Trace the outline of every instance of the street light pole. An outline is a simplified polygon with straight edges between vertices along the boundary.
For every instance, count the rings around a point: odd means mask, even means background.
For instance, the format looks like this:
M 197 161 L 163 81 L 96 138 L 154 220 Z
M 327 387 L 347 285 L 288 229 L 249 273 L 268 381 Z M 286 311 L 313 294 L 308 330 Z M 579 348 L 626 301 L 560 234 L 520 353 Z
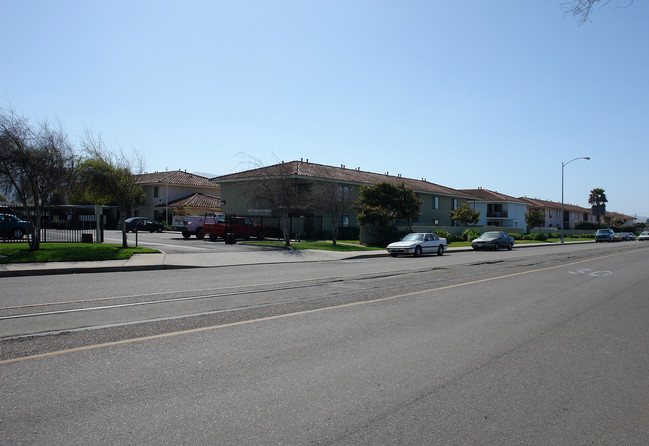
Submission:
M 579 157 L 571 160 L 567 162 L 562 162 L 561 179 L 561 212 L 560 216 L 561 230 L 561 243 L 564 244 L 564 167 L 568 164 L 576 160 L 582 159 L 586 160 L 590 160 L 590 157 Z M 568 221 L 569 223 L 569 218 Z

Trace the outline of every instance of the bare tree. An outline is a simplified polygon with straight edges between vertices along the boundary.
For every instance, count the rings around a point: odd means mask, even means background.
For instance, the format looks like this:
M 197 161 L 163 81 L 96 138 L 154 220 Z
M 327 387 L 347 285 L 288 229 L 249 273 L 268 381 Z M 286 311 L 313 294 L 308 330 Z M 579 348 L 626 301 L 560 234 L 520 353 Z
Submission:
M 295 210 L 298 206 L 300 196 L 298 185 L 292 163 L 286 163 L 282 162 L 268 167 L 259 168 L 260 177 L 255 180 L 248 182 L 245 188 L 245 193 L 251 202 L 255 203 L 259 207 L 267 207 L 275 210 L 279 213 L 285 246 L 290 247 L 290 235 L 289 220 L 291 212 Z
M 298 182 L 295 162 L 286 163 L 282 161 L 270 166 L 266 166 L 259 160 L 245 153 L 237 154 L 247 160 L 242 163 L 251 169 L 247 171 L 247 180 L 243 189 L 244 193 L 255 207 L 272 209 L 279 214 L 283 237 L 285 246 L 290 247 L 290 221 L 291 213 L 308 207 L 311 202 L 311 184 Z
M 601 8 L 609 4 L 611 0 L 571 0 L 562 3 L 562 8 L 566 16 L 567 15 L 574 16 L 578 21 L 580 26 L 589 21 L 589 18 L 594 8 L 597 7 Z M 617 0 L 618 7 L 629 7 L 633 2 L 633 0 Z
M 322 210 L 329 215 L 332 228 L 332 236 L 333 244 L 336 245 L 340 217 L 348 212 L 353 208 L 355 201 L 352 197 L 353 190 L 349 186 L 340 184 L 333 182 L 321 182 L 315 184 L 311 190 L 310 201 L 313 206 Z
M 36 128 L 32 127 L 26 117 L 17 114 L 13 108 L 0 109 L 0 184 L 7 195 L 16 199 L 21 203 L 27 214 L 31 216 L 31 233 L 29 239 L 30 250 L 40 249 L 40 232 L 45 208 L 55 194 L 63 192 L 71 183 L 75 162 L 74 152 L 67 135 L 60 126 L 54 128 L 46 121 L 41 122 Z

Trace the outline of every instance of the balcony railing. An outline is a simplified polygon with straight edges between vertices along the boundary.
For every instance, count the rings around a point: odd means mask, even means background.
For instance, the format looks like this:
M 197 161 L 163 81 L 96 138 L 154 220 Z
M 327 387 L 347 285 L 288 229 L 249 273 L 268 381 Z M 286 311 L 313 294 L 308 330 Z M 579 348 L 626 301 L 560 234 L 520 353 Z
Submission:
M 502 211 L 500 212 L 487 212 L 487 217 L 490 218 L 508 218 L 508 212 L 506 211 Z

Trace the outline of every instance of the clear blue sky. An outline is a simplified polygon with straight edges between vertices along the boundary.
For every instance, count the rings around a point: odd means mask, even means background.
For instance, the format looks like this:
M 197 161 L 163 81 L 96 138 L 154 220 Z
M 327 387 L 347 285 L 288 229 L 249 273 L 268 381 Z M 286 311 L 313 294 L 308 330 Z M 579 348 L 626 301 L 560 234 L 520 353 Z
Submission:
M 251 157 L 267 164 L 303 158 L 318 163 L 426 179 L 455 189 L 484 187 L 511 195 L 561 201 L 561 162 L 590 155 L 565 167 L 565 202 L 586 207 L 589 190 L 601 186 L 609 197 L 608 210 L 648 217 L 647 156 L 649 145 L 649 1 L 637 0 L 624 9 L 615 1 L 593 12 L 590 23 L 580 26 L 575 19 L 562 15 L 561 0 L 485 0 L 169 1 L 46 1 L 2 0 L 3 67 L 0 71 L 0 102 L 33 119 L 59 119 L 76 143 L 86 128 L 100 134 L 110 147 L 143 152 L 148 172 L 177 169 L 221 175 L 245 169 Z

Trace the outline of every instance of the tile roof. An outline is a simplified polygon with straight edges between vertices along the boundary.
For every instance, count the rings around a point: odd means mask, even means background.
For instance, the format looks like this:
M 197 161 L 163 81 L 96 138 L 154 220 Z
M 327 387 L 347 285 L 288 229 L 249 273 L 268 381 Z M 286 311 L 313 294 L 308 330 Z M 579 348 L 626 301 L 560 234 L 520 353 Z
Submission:
M 636 220 L 636 217 L 631 216 L 612 211 L 606 211 L 606 217 L 609 217 L 613 219 L 618 218 L 622 220 Z
M 461 189 L 460 191 L 474 196 L 484 201 L 502 201 L 517 202 L 527 204 L 526 202 L 521 199 L 510 196 L 497 192 L 482 188 L 476 189 Z
M 169 202 L 168 206 L 172 207 L 199 208 L 219 209 L 221 204 L 221 199 L 218 197 L 201 193 L 195 193 Z M 155 207 L 165 207 L 165 204 L 160 204 Z
M 293 161 L 222 176 L 210 179 L 215 182 L 229 182 L 256 179 L 284 174 L 288 174 L 297 178 L 303 178 L 333 180 L 348 183 L 354 183 L 360 185 L 370 185 L 385 182 L 397 185 L 402 183 L 407 187 L 417 192 L 424 192 L 472 198 L 473 197 L 460 191 L 423 180 L 419 180 L 398 176 L 361 171 L 360 169 L 349 169 L 343 166 L 336 167 L 301 161 Z
M 526 197 L 521 197 L 520 200 L 526 202 L 530 203 L 532 206 L 540 208 L 545 208 L 560 209 L 562 204 L 550 201 L 530 198 Z M 591 213 L 592 210 L 589 208 L 584 208 L 579 206 L 563 203 L 564 211 L 568 211 L 584 213 Z
M 162 184 L 190 186 L 213 188 L 217 188 L 220 186 L 212 182 L 206 177 L 179 170 L 175 171 L 171 171 L 148 173 L 136 175 L 136 184 Z

